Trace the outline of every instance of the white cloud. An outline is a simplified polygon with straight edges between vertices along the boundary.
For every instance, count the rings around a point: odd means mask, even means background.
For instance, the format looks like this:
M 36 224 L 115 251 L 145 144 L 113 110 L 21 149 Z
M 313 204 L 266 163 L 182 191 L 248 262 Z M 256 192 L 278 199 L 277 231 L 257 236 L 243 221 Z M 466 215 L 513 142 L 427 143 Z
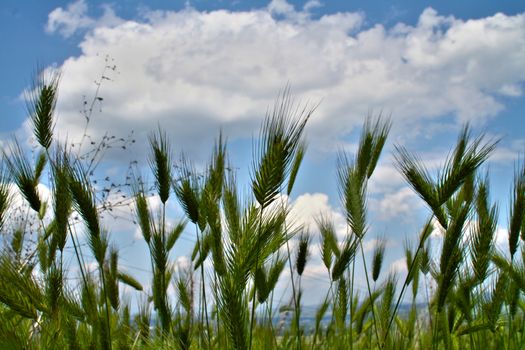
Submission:
M 71 35 L 78 29 L 92 28 L 80 43 L 82 54 L 64 61 L 58 115 L 57 131 L 64 137 L 78 138 L 83 130 L 83 120 L 79 112 L 84 96 L 94 91 L 93 80 L 98 80 L 105 53 L 113 57 L 119 74 L 107 75 L 114 80 L 101 87 L 103 115 L 95 114 L 88 131 L 91 135 L 126 134 L 132 128 L 141 136 L 158 122 L 171 134 L 176 145 L 191 150 L 210 144 L 221 126 L 229 138 L 250 137 L 280 88 L 289 82 L 298 99 L 315 103 L 322 101 L 310 123 L 309 136 L 313 144 L 320 145 L 337 143 L 339 138 L 361 124 L 363 118 L 371 108 L 391 112 L 395 124 L 415 127 L 418 121 L 453 114 L 461 121 L 470 119 L 480 122 L 497 114 L 504 106 L 497 96 L 519 96 L 525 76 L 525 15 L 507 16 L 503 14 L 467 21 L 441 16 L 431 9 L 425 9 L 415 27 L 399 23 L 389 29 L 379 25 L 362 29 L 364 14 L 345 12 L 313 18 L 307 14 L 310 7 L 299 12 L 284 0 L 273 0 L 267 8 L 242 12 L 219 11 L 201 12 L 188 7 L 180 11 L 154 11 L 142 21 L 113 22 L 87 16 L 84 2 L 78 1 L 65 10 L 58 8 L 50 14 L 49 30 Z
M 394 261 L 390 264 L 389 271 L 390 273 L 394 273 L 399 274 L 405 273 L 409 270 L 408 269 L 406 261 L 406 258 L 401 258 Z
M 367 253 L 373 251 L 376 247 L 382 241 L 378 239 L 370 239 L 363 242 L 363 249 L 365 253 Z M 389 245 L 387 241 L 386 243 L 385 243 L 387 247 Z
M 174 265 L 175 273 L 179 274 L 183 274 L 188 272 L 191 271 L 192 265 L 191 259 L 189 257 L 185 256 L 179 256 L 175 261 Z
M 500 88 L 499 92 L 503 95 L 511 97 L 517 97 L 522 95 L 522 89 L 520 85 L 518 84 L 506 84 L 508 85 L 504 85 Z
M 313 9 L 318 8 L 323 6 L 323 4 L 318 0 L 310 0 L 306 2 L 303 7 L 303 11 L 308 12 Z
M 381 218 L 385 220 L 395 218 L 397 217 L 412 218 L 417 211 L 423 206 L 422 202 L 412 189 L 408 187 L 402 187 L 402 188 L 394 192 L 384 194 L 382 198 L 377 200 L 373 200 L 373 205 L 369 206 L 378 211 Z
M 525 139 L 513 139 L 510 145 L 497 147 L 490 156 L 489 161 L 501 164 L 504 163 L 516 164 L 515 162 L 523 158 L 523 153 L 525 149 Z
M 396 189 L 402 186 L 405 182 L 404 178 L 394 165 L 383 165 L 379 164 L 374 171 L 373 175 L 370 179 L 368 189 L 369 193 L 382 193 Z
M 317 232 L 317 222 L 315 221 L 323 217 L 332 220 L 339 236 L 344 235 L 346 228 L 345 218 L 342 214 L 330 205 L 328 196 L 323 193 L 304 193 L 296 198 L 293 202 L 290 217 L 291 221 L 297 225 L 302 225 L 304 229 L 313 232 Z
M 272 0 L 268 6 L 268 10 L 272 13 L 274 13 L 284 15 L 290 15 L 295 13 L 295 11 L 294 7 L 285 0 Z
M 436 218 L 433 217 L 431 221 L 432 229 L 430 236 L 430 237 L 435 238 L 440 238 L 444 237 L 445 233 L 445 229 L 443 227 Z
M 84 0 L 78 0 L 69 4 L 66 9 L 59 7 L 52 11 L 48 16 L 48 21 L 45 28 L 46 32 L 51 33 L 57 32 L 64 37 L 67 38 L 79 31 L 90 29 L 100 26 L 114 26 L 121 23 L 123 21 L 114 12 L 112 8 L 108 5 L 102 5 L 103 14 L 97 19 L 88 16 L 88 6 Z

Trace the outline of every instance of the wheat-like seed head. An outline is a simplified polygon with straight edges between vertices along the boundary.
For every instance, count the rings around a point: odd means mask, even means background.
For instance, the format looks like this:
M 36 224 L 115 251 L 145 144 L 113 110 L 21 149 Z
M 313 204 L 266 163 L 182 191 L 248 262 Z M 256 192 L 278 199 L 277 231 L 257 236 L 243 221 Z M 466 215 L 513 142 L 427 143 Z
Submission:
M 26 102 L 35 137 L 41 146 L 46 149 L 50 148 L 53 139 L 54 119 L 54 113 L 58 96 L 58 87 L 61 75 L 59 71 L 46 72 L 39 72 L 33 82 L 33 86 L 26 94 Z

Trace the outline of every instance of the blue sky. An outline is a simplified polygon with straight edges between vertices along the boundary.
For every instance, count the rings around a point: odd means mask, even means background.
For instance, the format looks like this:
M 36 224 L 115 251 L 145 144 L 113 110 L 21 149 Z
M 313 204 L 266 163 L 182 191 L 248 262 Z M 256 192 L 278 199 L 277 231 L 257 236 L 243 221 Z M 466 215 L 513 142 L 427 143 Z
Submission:
M 29 138 L 23 93 L 36 66 L 62 69 L 62 76 L 56 132 L 60 138 L 79 139 L 84 125 L 81 110 L 83 98 L 92 98 L 107 57 L 117 70 L 108 71 L 100 92 L 103 102 L 96 108 L 88 131 L 96 140 L 106 132 L 125 138 L 133 129 L 139 145 L 125 152 L 109 153 L 101 171 L 119 180 L 131 158 L 147 165 L 143 140 L 159 124 L 171 135 L 176 155 L 183 150 L 200 165 L 204 163 L 220 128 L 229 139 L 231 159 L 243 184 L 248 184 L 252 139 L 267 109 L 283 87 L 289 83 L 298 104 L 319 104 L 308 128 L 309 150 L 291 203 L 297 206 L 296 217 L 315 233 L 312 217 L 321 212 L 329 213 L 340 226 L 344 225 L 337 193 L 335 162 L 337 149 L 354 150 L 365 115 L 390 114 L 394 128 L 370 188 L 369 204 L 371 219 L 368 247 L 379 234 L 388 238 L 387 263 L 402 272 L 402 250 L 405 237 L 415 237 L 428 212 L 395 171 L 392 152 L 396 144 L 418 152 L 432 170 L 444 160 L 464 122 L 470 122 L 475 134 L 483 132 L 502 141 L 487 166 L 491 174 L 493 199 L 501 202 L 500 241 L 504 244 L 508 198 L 515 164 L 525 151 L 524 123 L 525 107 L 525 7 L 521 1 L 287 1 L 85 1 L 3 1 L 0 10 L 0 38 L 2 42 L 0 94 L 0 144 L 5 144 L 12 133 L 25 140 Z M 108 222 L 114 242 L 123 247 L 122 258 L 131 269 L 147 264 L 145 247 L 131 225 Z M 311 285 L 327 279 L 312 248 Z M 172 258 L 188 253 L 191 236 L 188 232 Z M 181 214 L 174 201 L 172 219 Z

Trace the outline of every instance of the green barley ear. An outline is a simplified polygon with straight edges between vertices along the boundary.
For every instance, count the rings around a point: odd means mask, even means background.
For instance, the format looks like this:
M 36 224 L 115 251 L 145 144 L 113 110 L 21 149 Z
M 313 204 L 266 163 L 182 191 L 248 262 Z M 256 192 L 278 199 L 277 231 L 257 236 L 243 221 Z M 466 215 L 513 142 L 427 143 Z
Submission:
M 107 243 L 102 234 L 101 229 L 94 191 L 81 165 L 79 164 L 74 168 L 70 169 L 69 189 L 73 199 L 73 206 L 76 211 L 78 211 L 84 222 L 88 231 L 88 241 L 91 249 L 100 267 L 103 267 L 107 247 Z
M 420 158 L 411 154 L 404 148 L 400 146 L 396 146 L 396 153 L 395 157 L 396 161 L 396 166 L 405 178 L 405 179 L 414 190 L 426 203 L 430 208 L 437 219 L 443 228 L 447 228 L 448 223 L 437 194 L 434 183 L 429 173 Z
M 201 216 L 199 210 L 200 187 L 199 180 L 196 174 L 196 172 L 192 164 L 183 156 L 181 160 L 181 164 L 179 170 L 179 181 L 173 183 L 173 187 L 176 195 L 181 205 L 190 221 L 195 224 L 199 224 L 202 232 L 205 226 L 201 226 Z
M 284 269 L 286 265 L 286 258 L 281 258 L 278 256 L 275 261 L 270 268 L 268 275 L 267 281 L 268 287 L 269 292 L 273 291 L 275 288 L 279 279 L 279 277 Z
M 507 303 L 509 306 L 509 312 L 512 317 L 515 317 L 517 312 L 520 301 L 521 292 L 519 287 L 515 282 L 514 280 L 509 280 L 509 287 L 505 296 L 506 298 Z
M 53 138 L 54 120 L 54 115 L 58 94 L 58 86 L 61 75 L 59 71 L 52 71 L 51 73 L 47 72 L 42 72 L 38 74 L 34 81 L 30 91 L 26 93 L 26 102 L 33 128 L 34 135 L 41 146 L 46 149 L 49 149 Z
M 135 180 L 132 187 L 134 195 L 135 201 L 135 206 L 136 214 L 141 231 L 145 241 L 149 244 L 151 237 L 152 223 L 151 216 L 147 201 L 146 194 L 143 182 L 139 180 Z
M 348 313 L 348 307 L 349 303 L 348 298 L 348 285 L 346 280 L 343 276 L 337 281 L 337 288 L 336 307 L 334 311 L 336 320 L 336 322 L 341 330 L 344 329 L 347 315 Z
M 421 255 L 417 254 L 417 249 L 415 254 L 411 247 L 409 240 L 406 240 L 404 244 L 405 255 L 406 261 L 407 270 L 409 274 L 406 278 L 406 284 L 412 284 L 412 290 L 413 298 L 417 297 L 417 293 L 419 286 L 419 278 L 421 269 L 420 264 L 421 266 Z
M 256 270 L 254 278 L 257 294 L 257 298 L 260 304 L 266 302 L 271 293 L 274 289 L 278 281 L 280 275 L 284 269 L 286 265 L 286 259 L 278 256 L 275 260 L 271 265 L 267 271 L 264 266 Z
M 373 126 L 368 118 L 365 124 L 355 159 L 351 160 L 345 152 L 339 152 L 337 160 L 338 188 L 341 199 L 346 212 L 346 221 L 352 232 L 347 238 L 340 256 L 336 260 L 332 269 L 332 278 L 335 280 L 340 277 L 354 257 L 357 248 L 367 231 L 367 208 L 366 193 L 368 179 L 372 174 L 385 143 L 390 127 L 389 122 L 383 122 L 380 118 Z
M 213 238 L 209 233 L 203 237 L 203 239 L 196 242 L 194 248 L 192 255 L 192 259 L 194 262 L 194 270 L 197 270 L 204 262 L 208 256 L 212 247 L 213 242 Z M 202 244 L 202 247 L 199 245 Z M 198 252 L 198 257 L 197 255 Z
M 362 302 L 359 308 L 356 307 L 355 316 L 353 316 L 355 327 L 357 334 L 361 334 L 363 330 L 365 321 L 369 312 L 371 311 L 377 299 L 382 294 L 382 290 L 376 290 Z
M 64 338 L 68 348 L 71 349 L 77 349 L 81 348 L 81 346 L 79 342 L 79 339 L 78 332 L 75 320 L 69 317 L 68 317 L 65 322 L 64 329 Z
M 340 255 L 336 260 L 332 268 L 332 278 L 334 281 L 339 279 L 343 274 L 350 263 L 354 259 L 358 246 L 358 240 L 351 241 L 347 239 L 345 242 Z
M 56 153 L 55 160 L 52 170 L 54 183 L 53 186 L 53 202 L 55 218 L 54 219 L 56 224 L 55 231 L 56 240 L 58 247 L 61 252 L 63 251 L 67 240 L 68 225 L 68 221 L 72 206 L 72 200 L 71 193 L 69 190 L 69 173 L 70 165 L 68 156 L 65 150 L 59 148 Z
M 447 297 L 455 282 L 459 271 L 460 265 L 463 260 L 464 253 L 464 249 L 461 244 L 461 238 L 463 235 L 465 223 L 469 217 L 470 211 L 470 203 L 466 203 L 457 207 L 456 212 L 451 214 L 451 220 L 445 234 L 440 260 L 440 270 L 441 274 L 438 283 L 437 297 L 438 303 L 437 307 L 439 312 L 441 311 L 445 304 Z
M 367 176 L 369 179 L 372 175 L 375 169 L 385 144 L 392 125 L 390 118 L 384 119 L 379 115 L 370 131 L 372 135 L 373 142 L 370 160 L 369 159 Z
M 245 267 L 249 270 L 253 271 L 258 267 L 256 261 L 263 262 L 280 248 L 287 240 L 296 233 L 285 230 L 284 224 L 287 213 L 279 208 L 267 212 L 261 222 L 257 213 L 261 213 L 253 204 L 249 215 L 254 215 L 251 219 L 250 225 L 254 225 L 250 229 L 249 233 L 239 249 L 243 254 Z M 257 234 L 251 234 L 251 232 L 257 232 Z
M 9 189 L 9 183 L 11 179 L 10 173 L 6 167 L 4 162 L 1 162 L 0 165 L 0 232 L 4 225 L 7 212 L 9 208 L 12 201 L 12 196 Z M 14 251 L 16 252 L 19 250 L 15 249 Z
M 45 151 L 40 151 L 37 157 L 34 169 L 34 179 L 35 185 L 38 185 L 39 180 L 42 174 L 44 169 L 47 162 L 47 158 L 46 153 Z
M 181 274 L 176 281 L 176 289 L 179 301 L 186 313 L 191 313 L 192 303 L 191 298 L 191 294 L 188 289 L 188 284 L 191 282 L 186 274 Z
M 143 302 L 139 302 L 138 309 L 138 313 L 135 318 L 135 322 L 137 326 L 140 340 L 144 342 L 148 341 L 150 336 L 151 318 L 151 309 L 150 304 L 145 297 L 145 299 L 141 301 Z
M 4 158 L 6 159 L 9 170 L 13 177 L 16 184 L 23 196 L 35 212 L 39 213 L 42 205 L 42 202 L 37 190 L 38 179 L 34 170 L 30 164 L 17 140 L 15 138 L 9 147 L 10 158 L 4 151 Z
M 89 324 L 93 324 L 98 321 L 99 315 L 99 307 L 97 301 L 99 295 L 98 292 L 98 287 L 95 281 L 92 273 L 87 273 L 81 282 L 80 299 L 81 305 L 85 312 L 87 321 Z
M 208 194 L 213 200 L 217 201 L 221 198 L 223 190 L 225 177 L 225 173 L 226 165 L 225 167 L 226 157 L 226 144 L 223 140 L 222 131 L 216 141 L 210 163 L 209 163 L 204 192 L 208 193 Z
M 428 243 L 422 250 L 421 254 L 420 263 L 420 269 L 423 274 L 426 275 L 430 272 L 431 268 L 431 266 L 430 245 Z
M 391 315 L 393 307 L 393 303 L 395 295 L 397 280 L 395 274 L 391 274 L 388 278 L 384 287 L 379 307 L 379 322 L 383 331 L 386 332 Z M 385 334 L 382 335 L 385 336 Z
M 228 230 L 229 235 L 232 240 L 234 244 L 238 243 L 239 234 L 241 225 L 241 211 L 240 204 L 238 198 L 236 180 L 235 175 L 231 171 L 227 177 L 225 182 L 222 200 L 222 206 L 224 210 L 224 215 Z
M 320 218 L 316 219 L 316 223 L 321 234 L 321 238 L 322 258 L 325 267 L 329 270 L 332 264 L 333 254 L 338 258 L 341 254 L 340 249 L 338 245 L 337 238 L 334 225 L 332 221 L 322 215 Z
M 383 120 L 380 114 L 374 123 L 369 116 L 365 121 L 360 139 L 355 161 L 355 168 L 358 175 L 362 182 L 370 178 L 376 166 L 390 130 L 391 126 L 390 120 Z
M 508 294 L 509 284 L 508 278 L 506 274 L 500 273 L 492 284 L 491 291 L 491 296 L 482 298 L 482 305 L 484 313 L 484 316 L 487 320 L 489 325 L 492 332 L 496 332 L 497 325 L 500 317 L 502 307 Z
M 123 283 L 133 288 L 138 291 L 142 291 L 143 287 L 140 282 L 139 282 L 132 276 L 124 272 L 120 271 L 119 271 L 117 275 L 118 280 L 122 283 Z
M 22 251 L 24 240 L 24 232 L 22 228 L 18 226 L 13 233 L 13 234 L 11 242 L 11 248 L 14 253 L 16 258 L 17 259 L 14 260 L 19 261 L 22 253 Z
M 49 251 L 48 249 L 48 245 L 45 237 L 43 233 L 38 235 L 37 245 L 36 250 L 37 248 L 38 260 L 39 264 L 42 271 L 47 271 L 48 269 L 51 265 L 54 258 L 54 250 Z
M 172 178 L 171 172 L 172 156 L 170 145 L 165 132 L 162 132 L 159 125 L 158 133 L 150 135 L 149 140 L 151 151 L 151 155 L 149 160 L 152 171 L 155 177 L 155 184 L 157 191 L 162 203 L 166 203 L 169 197 Z
M 265 303 L 266 299 L 269 294 L 269 290 L 267 284 L 267 274 L 264 266 L 257 269 L 256 270 L 254 276 L 254 284 L 253 293 L 257 293 L 257 298 L 260 304 Z
M 104 266 L 104 270 L 106 282 L 107 295 L 111 305 L 116 312 L 119 308 L 120 302 L 119 296 L 118 279 L 118 252 L 116 248 L 112 246 L 109 252 L 109 260 Z
M 515 172 L 512 196 L 510 205 L 509 236 L 509 248 L 511 257 L 513 257 L 518 247 L 518 241 L 521 233 L 522 240 L 524 240 L 525 236 L 523 225 L 525 218 L 525 160 L 520 169 Z
M 224 150 L 220 140 L 214 152 L 214 155 L 208 170 L 208 174 L 201 194 L 199 210 L 203 213 L 203 220 L 207 225 L 210 238 L 213 263 L 216 273 L 222 275 L 226 270 L 224 259 L 224 252 L 222 234 L 222 228 L 220 204 L 223 190 L 224 176 Z
M 381 239 L 378 239 L 375 245 L 373 254 L 372 273 L 372 278 L 375 283 L 379 277 L 384 258 L 385 249 L 386 245 L 386 240 L 383 238 L 379 238 Z
M 364 236 L 367 230 L 366 217 L 366 182 L 362 177 L 367 172 L 358 168 L 366 165 L 359 165 L 349 159 L 346 153 L 339 152 L 337 160 L 337 171 L 339 183 L 338 190 L 346 212 L 346 220 L 355 235 L 360 238 Z
M 274 201 L 280 190 L 285 180 L 291 172 L 293 160 L 295 159 L 302 143 L 302 137 L 305 126 L 314 109 L 300 108 L 295 107 L 290 97 L 288 88 L 287 88 L 277 100 L 271 113 L 267 114 L 262 126 L 258 144 L 254 156 L 254 160 L 252 171 L 252 189 L 255 197 L 261 208 L 264 208 Z
M 403 147 L 396 147 L 397 151 L 396 158 L 397 162 L 397 166 L 409 184 L 429 206 L 443 228 L 448 229 L 448 221 L 442 207 L 459 189 L 463 187 L 463 195 L 465 200 L 469 200 L 468 194 L 473 192 L 469 190 L 469 181 L 471 181 L 475 172 L 494 150 L 498 141 L 484 142 L 482 135 L 471 141 L 469 129 L 467 124 L 459 137 L 457 144 L 452 156 L 447 159 L 444 169 L 438 176 L 437 182 L 433 181 L 420 159 L 411 155 Z
M 304 271 L 305 266 L 309 255 L 308 249 L 310 241 L 310 236 L 307 232 L 303 232 L 300 236 L 299 238 L 298 251 L 297 250 L 296 265 L 297 273 L 298 273 L 300 277 Z
M 415 264 L 417 261 L 415 262 L 413 261 L 414 257 L 414 252 L 413 252 L 411 247 L 411 243 L 409 239 L 405 239 L 403 246 L 404 246 L 405 260 L 406 265 L 407 269 L 410 273 L 408 275 L 406 279 L 407 284 L 410 284 L 415 276 L 419 271 L 417 265 L 414 265 L 414 270 L 412 271 L 411 272 L 411 267 L 413 263 Z
M 444 170 L 438 178 L 437 187 L 437 195 L 439 203 L 445 203 L 474 173 L 493 151 L 499 141 L 484 142 L 484 136 L 482 135 L 472 140 L 471 139 L 468 123 L 464 128 L 458 139 L 456 146 L 451 157 L 446 161 Z
M 0 303 L 6 306 L 16 314 L 26 318 L 37 320 L 38 315 L 37 310 L 41 311 L 45 310 L 44 298 L 41 287 L 37 282 L 31 273 L 20 272 L 19 269 L 8 255 L 2 254 L 0 257 L 0 284 L 3 288 L 0 288 Z
M 86 322 L 86 312 L 83 308 L 80 302 L 78 292 L 76 291 L 72 292 L 67 283 L 62 291 L 62 301 L 63 305 L 62 306 L 64 311 L 71 317 L 82 322 Z M 66 276 L 63 276 L 64 282 L 66 281 Z
M 495 204 L 490 208 L 489 199 L 489 191 L 488 174 L 483 181 L 478 184 L 476 200 L 475 204 L 477 216 L 477 222 L 470 240 L 470 248 L 472 265 L 476 277 L 479 283 L 483 283 L 486 278 L 494 245 L 494 235 L 497 228 L 498 212 L 498 208 Z
M 292 164 L 289 177 L 287 191 L 287 195 L 290 196 L 300 167 L 305 155 L 307 146 L 305 141 L 303 139 L 299 144 L 293 161 Z
M 45 292 L 46 300 L 46 305 L 48 308 L 50 313 L 53 317 L 57 317 L 58 312 L 63 306 L 63 294 L 64 282 L 62 273 L 62 269 L 58 268 L 53 264 L 47 271 L 45 278 L 46 280 Z
M 170 251 L 173 247 L 180 236 L 184 230 L 186 225 L 186 221 L 179 221 L 176 226 L 169 232 L 166 243 L 166 247 L 167 251 Z
M 510 276 L 512 280 L 520 290 L 525 292 L 525 270 L 523 266 L 516 265 L 511 262 L 507 261 L 507 259 L 503 256 L 498 253 L 494 253 L 492 256 L 492 261 L 498 268 L 501 272 L 503 274 Z
M 155 229 L 152 234 L 150 248 L 153 261 L 153 298 L 154 306 L 158 313 L 161 327 L 162 326 L 163 331 L 167 331 L 171 322 L 172 315 L 166 293 L 169 285 L 169 277 L 171 277 L 168 256 L 169 252 L 166 251 L 164 241 L 165 237 L 162 231 Z

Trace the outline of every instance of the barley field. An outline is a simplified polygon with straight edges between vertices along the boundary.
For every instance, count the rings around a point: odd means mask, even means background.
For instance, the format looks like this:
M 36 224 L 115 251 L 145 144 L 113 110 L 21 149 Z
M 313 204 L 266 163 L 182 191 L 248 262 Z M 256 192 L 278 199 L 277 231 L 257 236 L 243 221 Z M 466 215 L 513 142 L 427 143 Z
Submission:
M 411 149 L 395 148 L 396 168 L 428 208 L 429 217 L 418 233 L 413 231 L 413 244 L 405 243 L 406 277 L 387 272 L 383 265 L 386 243 L 380 239 L 370 259 L 366 259 L 363 244 L 371 225 L 368 213 L 368 185 L 390 134 L 391 120 L 372 116 L 364 121 L 355 154 L 340 151 L 336 166 L 338 188 L 347 226 L 346 238 L 338 240 L 331 217 L 317 217 L 317 227 L 308 230 L 289 223 L 290 209 L 282 197 L 292 195 L 308 145 L 303 131 L 315 109 L 296 105 L 285 88 L 265 117 L 254 145 L 249 193 L 243 193 L 229 160 L 227 143 L 219 132 L 206 168 L 198 172 L 190 158 L 175 162 L 169 138 L 162 128 L 151 130 L 149 141 L 149 168 L 153 189 L 134 173 L 128 194 L 137 226 L 147 246 L 150 262 L 150 288 L 146 289 L 134 276 L 119 267 L 119 248 L 101 222 L 100 216 L 111 207 L 101 188 L 94 184 L 90 174 L 102 151 L 95 145 L 87 157 L 54 137 L 55 112 L 60 82 L 58 75 L 37 78 L 28 100 L 33 132 L 38 145 L 31 158 L 16 139 L 4 146 L 0 175 L 0 219 L 3 241 L 0 254 L 0 349 L 241 349 L 519 349 L 525 347 L 525 263 L 525 164 L 517 165 L 510 194 L 508 252 L 496 248 L 495 237 L 500 203 L 491 202 L 487 172 L 483 166 L 499 142 L 473 133 L 467 124 L 438 172 L 430 172 Z M 311 249 L 319 249 L 330 282 L 310 319 L 305 318 L 302 281 Z M 174 269 L 173 249 L 184 230 L 193 232 L 195 239 L 190 268 L 184 271 Z M 273 292 L 281 278 L 290 278 L 291 299 L 279 301 Z M 167 223 L 168 202 L 178 203 L 185 214 L 175 225 Z M 439 247 L 429 245 L 430 234 L 437 228 L 444 233 Z M 152 189 L 160 199 L 160 208 L 152 208 L 147 199 Z M 50 184 L 50 198 L 43 198 L 37 187 L 43 182 Z M 356 292 L 356 278 L 362 278 L 367 287 L 365 294 Z M 123 296 L 123 288 L 137 294 L 133 302 Z M 76 230 L 83 230 L 87 244 L 81 244 Z M 364 266 L 364 274 L 356 274 L 356 263 Z M 91 257 L 95 268 L 87 269 L 87 257 Z M 20 193 L 22 201 L 15 200 L 15 192 Z M 66 248 L 72 247 L 70 260 Z

